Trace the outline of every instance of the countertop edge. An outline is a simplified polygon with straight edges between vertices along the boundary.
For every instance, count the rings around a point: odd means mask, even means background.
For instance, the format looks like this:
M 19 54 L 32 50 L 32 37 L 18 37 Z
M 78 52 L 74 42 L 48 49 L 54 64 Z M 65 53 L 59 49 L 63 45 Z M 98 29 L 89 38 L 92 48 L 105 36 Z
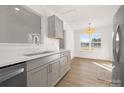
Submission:
M 2 65 L 0 62 L 0 69 L 7 66 L 16 64 L 28 61 L 39 58 L 46 57 L 48 56 L 57 54 L 62 53 L 67 51 L 71 51 L 69 50 L 59 50 L 61 51 L 56 51 L 52 53 L 44 54 L 38 55 L 31 57 L 29 57 L 22 55 L 21 58 L 17 58 L 16 60 L 16 58 L 10 61 L 3 62 Z

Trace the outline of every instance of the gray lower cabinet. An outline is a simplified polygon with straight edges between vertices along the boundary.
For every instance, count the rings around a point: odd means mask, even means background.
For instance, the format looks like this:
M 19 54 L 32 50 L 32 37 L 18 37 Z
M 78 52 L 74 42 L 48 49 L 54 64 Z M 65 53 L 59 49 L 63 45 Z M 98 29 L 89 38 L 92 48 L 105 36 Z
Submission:
M 60 67 L 59 69 L 60 65 L 59 67 L 60 63 L 60 60 L 56 60 L 58 61 L 55 61 L 49 64 L 48 77 L 48 86 L 50 87 L 55 86 L 55 84 L 59 81 L 60 77 Z
M 69 71 L 71 68 L 71 56 L 70 51 L 66 52 L 68 53 L 67 56 L 67 62 L 68 66 L 67 64 L 68 67 L 67 67 Z
M 31 60 L 27 62 L 26 61 L 27 69 L 27 86 L 30 87 L 52 87 L 56 85 L 57 83 L 68 71 L 70 69 L 69 54 L 68 52 L 63 52 L 62 54 L 52 55 L 51 55 L 47 57 L 39 58 Z
M 63 77 L 67 71 L 68 70 L 68 66 L 67 57 L 64 57 L 60 59 L 60 76 Z
M 66 51 L 66 52 L 61 53 L 60 64 L 60 76 L 62 77 L 69 71 L 71 67 L 70 66 L 70 52 Z
M 39 67 L 31 71 L 27 72 L 27 86 L 30 87 L 47 87 L 47 75 L 48 77 L 47 72 L 47 66 L 42 66 L 44 67 Z
M 48 65 L 42 66 L 32 70 L 28 72 L 27 73 L 27 86 L 30 87 L 48 87 L 46 86 L 51 87 L 55 86 L 55 84 L 59 81 L 60 77 L 60 63 L 59 58 L 58 60 L 50 62 Z

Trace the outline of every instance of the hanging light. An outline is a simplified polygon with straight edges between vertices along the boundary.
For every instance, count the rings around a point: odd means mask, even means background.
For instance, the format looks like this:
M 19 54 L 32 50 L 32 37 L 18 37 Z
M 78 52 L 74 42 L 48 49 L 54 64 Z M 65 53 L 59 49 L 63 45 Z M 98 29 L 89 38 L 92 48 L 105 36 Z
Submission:
M 94 33 L 95 32 L 95 28 L 91 28 L 90 25 L 91 27 L 91 23 L 87 23 L 89 24 L 89 27 L 85 29 L 86 34 L 90 35 Z

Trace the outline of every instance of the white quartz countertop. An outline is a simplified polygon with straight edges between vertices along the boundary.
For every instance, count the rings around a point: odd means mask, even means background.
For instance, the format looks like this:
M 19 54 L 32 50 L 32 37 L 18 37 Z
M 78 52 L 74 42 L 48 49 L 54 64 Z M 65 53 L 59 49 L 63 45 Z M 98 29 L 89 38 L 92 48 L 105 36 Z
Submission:
M 1 56 L 0 59 L 0 67 L 2 67 L 15 64 L 18 63 L 24 62 L 30 60 L 43 57 L 55 54 L 60 53 L 65 51 L 69 51 L 67 50 L 58 50 L 60 51 L 56 51 L 48 53 L 38 55 L 30 56 L 21 55 L 15 54 L 13 54 L 9 55 L 11 54 Z M 40 52 L 40 51 L 39 50 L 39 52 Z M 42 51 L 41 50 L 41 52 L 42 52 Z M 36 52 L 35 51 L 35 53 L 36 53 Z M 29 53 L 28 52 L 28 54 L 29 54 Z

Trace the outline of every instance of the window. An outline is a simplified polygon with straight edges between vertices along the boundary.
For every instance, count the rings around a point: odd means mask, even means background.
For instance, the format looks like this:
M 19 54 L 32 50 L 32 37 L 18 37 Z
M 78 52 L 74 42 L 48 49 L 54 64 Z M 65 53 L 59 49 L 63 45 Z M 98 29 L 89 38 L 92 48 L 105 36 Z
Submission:
M 81 48 L 81 50 L 88 50 L 89 48 L 89 36 L 87 34 L 84 34 L 80 35 Z
M 101 48 L 101 33 L 97 32 L 95 33 L 94 33 L 91 35 L 85 34 L 81 34 L 80 37 L 81 46 L 81 50 L 91 50 L 99 48 Z

